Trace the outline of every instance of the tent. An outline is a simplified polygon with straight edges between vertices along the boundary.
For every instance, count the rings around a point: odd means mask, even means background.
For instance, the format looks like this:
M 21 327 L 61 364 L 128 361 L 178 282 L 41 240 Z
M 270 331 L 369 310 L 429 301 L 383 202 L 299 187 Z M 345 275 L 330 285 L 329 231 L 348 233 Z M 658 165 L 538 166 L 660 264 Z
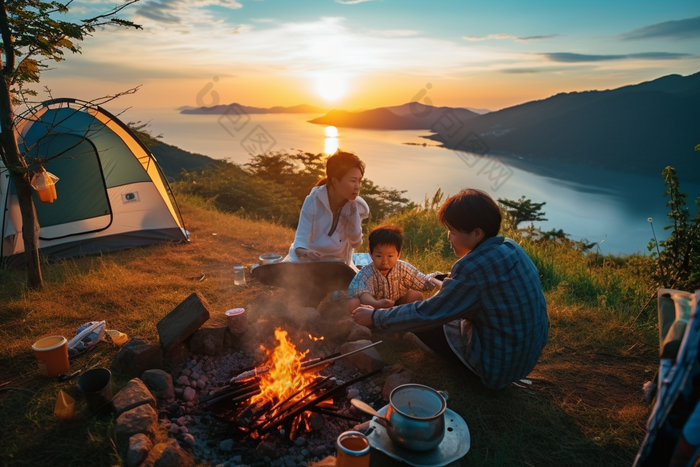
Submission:
M 146 146 L 117 118 L 97 105 L 74 99 L 53 99 L 25 112 L 17 126 L 20 151 L 26 151 L 30 170 L 38 170 L 40 164 L 60 179 L 55 186 L 57 198 L 53 203 L 42 203 L 34 192 L 34 198 L 40 229 L 40 254 L 49 259 L 61 258 L 112 251 L 164 242 L 188 242 L 189 236 L 169 185 L 157 162 Z M 24 265 L 24 246 L 22 236 L 22 223 L 16 191 L 4 166 L 0 161 L 0 225 L 2 236 L 0 246 L 0 263 L 3 267 Z

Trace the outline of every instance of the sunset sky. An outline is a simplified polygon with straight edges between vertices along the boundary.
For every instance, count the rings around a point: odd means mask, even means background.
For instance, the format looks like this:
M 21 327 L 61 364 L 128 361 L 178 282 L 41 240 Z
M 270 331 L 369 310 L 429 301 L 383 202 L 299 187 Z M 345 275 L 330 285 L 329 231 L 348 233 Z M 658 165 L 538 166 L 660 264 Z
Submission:
M 700 72 L 700 1 L 593 0 L 584 2 L 541 1 L 389 0 L 143 0 L 125 10 L 123 16 L 143 25 L 143 30 L 132 31 L 107 29 L 82 42 L 82 55 L 68 55 L 66 60 L 44 73 L 41 84 L 50 87 L 54 96 L 90 99 L 143 84 L 138 94 L 121 99 L 124 106 L 158 108 L 236 103 L 253 106 L 294 105 L 303 103 L 329 108 L 364 109 L 410 102 L 420 91 L 435 105 L 498 109 L 563 92 L 616 88 L 675 73 L 685 75 Z M 70 19 L 86 18 L 104 12 L 115 4 L 91 0 L 74 2 Z

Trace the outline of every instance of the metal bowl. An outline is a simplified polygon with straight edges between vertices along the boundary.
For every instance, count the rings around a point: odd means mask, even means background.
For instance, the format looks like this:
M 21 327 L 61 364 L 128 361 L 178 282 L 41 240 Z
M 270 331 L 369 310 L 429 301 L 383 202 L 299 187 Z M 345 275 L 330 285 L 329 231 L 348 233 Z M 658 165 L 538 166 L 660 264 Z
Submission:
M 264 254 L 258 257 L 262 265 L 276 263 L 281 261 L 282 260 L 282 256 L 278 254 L 268 253 L 270 254 Z

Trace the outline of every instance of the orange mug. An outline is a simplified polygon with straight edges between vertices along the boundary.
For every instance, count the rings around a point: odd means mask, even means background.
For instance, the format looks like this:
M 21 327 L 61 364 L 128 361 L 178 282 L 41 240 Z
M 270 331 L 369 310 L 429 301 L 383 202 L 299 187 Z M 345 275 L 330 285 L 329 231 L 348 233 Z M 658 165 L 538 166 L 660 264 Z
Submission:
M 347 431 L 340 434 L 336 441 L 337 448 L 336 467 L 368 467 L 370 459 L 370 444 L 368 438 L 363 433 L 356 431 Z

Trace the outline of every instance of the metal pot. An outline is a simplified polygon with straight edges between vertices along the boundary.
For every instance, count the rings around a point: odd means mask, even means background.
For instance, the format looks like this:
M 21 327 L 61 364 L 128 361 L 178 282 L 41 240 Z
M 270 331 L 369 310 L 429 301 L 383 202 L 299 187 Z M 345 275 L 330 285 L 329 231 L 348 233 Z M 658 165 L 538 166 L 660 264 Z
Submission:
M 268 253 L 269 254 L 264 254 L 260 256 L 259 255 L 259 259 L 263 265 L 268 264 L 277 263 L 281 261 L 282 260 L 282 256 L 278 254 Z
M 414 384 L 407 384 L 396 387 L 391 393 L 389 403 L 384 419 L 376 420 L 385 427 L 388 435 L 392 442 L 403 448 L 416 451 L 427 451 L 436 448 L 444 438 L 445 430 L 444 412 L 446 407 L 447 394 L 424 385 Z

